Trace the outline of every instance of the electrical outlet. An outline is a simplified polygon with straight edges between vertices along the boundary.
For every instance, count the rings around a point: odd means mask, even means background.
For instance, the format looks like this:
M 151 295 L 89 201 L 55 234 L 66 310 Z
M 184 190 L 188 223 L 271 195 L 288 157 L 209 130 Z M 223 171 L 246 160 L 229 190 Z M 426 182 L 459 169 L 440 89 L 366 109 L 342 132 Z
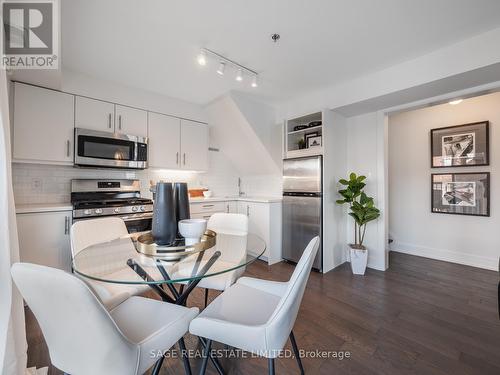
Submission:
M 34 192 L 41 192 L 43 187 L 42 180 L 41 178 L 32 178 L 31 183 L 31 190 Z

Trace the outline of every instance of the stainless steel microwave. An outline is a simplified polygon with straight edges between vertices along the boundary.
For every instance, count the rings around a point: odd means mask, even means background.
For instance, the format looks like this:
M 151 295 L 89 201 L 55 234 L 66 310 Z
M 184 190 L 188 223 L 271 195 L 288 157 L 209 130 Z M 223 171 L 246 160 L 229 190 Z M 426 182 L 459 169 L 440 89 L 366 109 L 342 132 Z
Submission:
M 115 168 L 140 169 L 147 169 L 148 149 L 148 138 L 130 135 L 118 134 L 79 128 L 75 128 L 75 137 L 74 164 L 80 166 L 108 167 Z

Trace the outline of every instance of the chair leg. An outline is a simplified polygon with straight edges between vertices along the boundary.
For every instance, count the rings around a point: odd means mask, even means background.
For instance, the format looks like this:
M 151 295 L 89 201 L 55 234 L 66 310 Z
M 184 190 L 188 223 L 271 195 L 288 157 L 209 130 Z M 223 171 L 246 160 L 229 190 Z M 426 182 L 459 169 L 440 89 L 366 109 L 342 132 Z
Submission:
M 190 375 L 192 374 L 188 356 L 187 353 L 185 343 L 183 338 L 181 338 L 178 343 L 179 343 L 179 347 L 180 349 L 186 375 Z
M 162 355 L 160 359 L 155 363 L 152 373 L 152 375 L 158 375 L 162 366 L 164 360 L 164 356 Z
M 292 344 L 293 351 L 298 365 L 300 370 L 301 375 L 305 374 L 304 369 L 301 360 L 300 355 L 295 338 L 292 330 L 289 337 Z
M 202 375 L 204 375 L 205 374 L 208 361 L 210 354 L 209 355 L 210 351 L 212 342 L 212 340 L 207 340 L 206 345 L 203 352 L 203 359 L 199 374 Z
M 216 356 L 211 354 L 209 357 L 210 360 L 216 369 L 218 374 L 221 375 L 225 375 L 224 369 L 223 369 Z M 207 342 L 204 338 L 200 337 L 198 338 L 205 349 L 207 346 Z
M 208 299 L 209 289 L 207 288 L 205 288 L 204 306 L 206 308 L 208 303 Z
M 274 362 L 274 358 L 268 358 L 268 371 L 269 375 L 275 375 L 275 369 Z

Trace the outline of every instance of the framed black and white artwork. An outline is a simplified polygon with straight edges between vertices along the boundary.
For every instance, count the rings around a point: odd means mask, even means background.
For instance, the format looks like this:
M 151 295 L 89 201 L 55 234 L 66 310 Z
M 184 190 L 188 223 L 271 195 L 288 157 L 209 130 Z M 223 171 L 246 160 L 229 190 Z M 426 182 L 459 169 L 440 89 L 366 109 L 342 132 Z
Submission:
M 470 173 L 454 173 L 432 174 L 431 189 L 432 212 L 437 213 L 467 215 L 478 216 L 490 216 L 490 172 L 472 172 Z
M 489 121 L 472 123 L 441 128 L 431 130 L 431 168 L 475 166 L 484 166 L 489 165 Z
M 316 147 L 321 147 L 322 145 L 322 136 L 320 135 L 309 135 L 309 133 L 306 137 L 306 146 L 307 148 Z

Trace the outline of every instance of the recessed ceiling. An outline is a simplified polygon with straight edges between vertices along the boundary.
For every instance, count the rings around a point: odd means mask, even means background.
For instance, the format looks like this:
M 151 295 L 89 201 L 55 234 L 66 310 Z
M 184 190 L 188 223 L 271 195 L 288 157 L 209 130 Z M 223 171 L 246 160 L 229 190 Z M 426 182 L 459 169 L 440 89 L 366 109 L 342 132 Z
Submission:
M 500 26 L 500 0 L 356 0 L 286 0 L 178 1 L 156 0 L 73 0 L 62 2 L 62 29 L 63 67 L 99 78 L 197 103 L 204 104 L 231 90 L 251 92 L 268 101 L 279 101 L 319 88 L 351 79 L 416 57 L 469 37 Z M 228 72 L 223 76 L 216 74 L 217 62 L 212 60 L 203 68 L 195 60 L 200 47 L 207 47 L 260 73 L 260 86 L 255 89 L 247 83 L 234 80 L 236 72 Z M 271 42 L 271 35 L 276 32 L 282 36 L 278 43 Z

